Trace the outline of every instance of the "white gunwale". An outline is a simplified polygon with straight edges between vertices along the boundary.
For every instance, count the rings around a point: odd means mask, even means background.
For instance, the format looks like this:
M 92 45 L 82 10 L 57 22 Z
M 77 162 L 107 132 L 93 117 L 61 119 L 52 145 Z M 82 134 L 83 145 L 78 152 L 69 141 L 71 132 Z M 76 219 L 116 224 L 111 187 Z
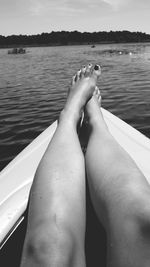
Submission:
M 4 245 L 6 241 L 11 235 L 22 221 L 23 219 L 23 214 L 27 206 L 28 199 L 30 190 L 36 169 L 55 131 L 57 126 L 57 122 L 56 121 L 50 126 L 42 133 L 30 144 L 13 160 L 4 168 L 0 174 L 0 248 Z M 119 143 L 130 155 L 136 163 L 145 176 L 150 184 L 150 139 L 146 137 L 138 131 L 133 128 L 123 121 L 106 110 L 102 108 L 103 115 L 106 122 L 111 133 L 114 137 Z

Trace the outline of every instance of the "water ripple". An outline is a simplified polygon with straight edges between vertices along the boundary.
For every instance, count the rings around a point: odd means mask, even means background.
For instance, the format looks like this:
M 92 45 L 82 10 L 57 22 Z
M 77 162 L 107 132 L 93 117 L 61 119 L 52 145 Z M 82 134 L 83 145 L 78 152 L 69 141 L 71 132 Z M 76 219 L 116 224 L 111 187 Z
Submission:
M 113 44 L 111 45 L 98 45 L 93 49 L 89 46 L 78 46 L 35 48 L 28 48 L 28 53 L 24 55 L 8 55 L 6 49 L 0 49 L 0 153 L 0 170 L 23 149 L 28 144 L 57 118 L 65 102 L 71 78 L 81 65 L 87 64 L 91 62 L 94 64 L 99 63 L 102 67 L 102 77 L 98 83 L 101 90 L 103 107 L 109 110 L 139 130 L 150 138 L 150 44 Z

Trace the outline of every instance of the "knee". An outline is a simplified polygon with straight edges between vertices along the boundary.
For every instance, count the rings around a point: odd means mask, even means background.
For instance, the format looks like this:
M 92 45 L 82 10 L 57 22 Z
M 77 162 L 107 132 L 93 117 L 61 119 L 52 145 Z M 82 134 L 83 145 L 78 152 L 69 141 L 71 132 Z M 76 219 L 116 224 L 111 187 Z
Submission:
M 38 233 L 36 232 L 31 235 L 26 243 L 26 250 L 25 248 L 26 253 L 25 254 L 26 258 L 30 259 L 30 262 L 36 263 L 38 267 L 39 266 L 45 267 L 50 266 L 54 267 L 56 266 L 67 267 L 73 266 L 74 255 L 75 253 L 76 248 L 74 240 L 72 235 L 68 232 L 62 230 L 58 233 L 59 232 L 55 229 L 51 229 L 51 232 L 46 231 L 43 233 Z
M 146 240 L 146 239 L 150 241 L 150 194 L 149 197 L 145 196 L 143 198 L 145 199 L 142 199 L 139 205 L 139 207 L 137 207 L 136 212 L 136 221 L 138 225 L 138 227 L 140 231 L 141 236 Z
M 144 190 L 140 189 L 142 190 L 133 190 L 131 195 L 132 195 L 130 200 L 129 203 L 126 208 L 125 215 L 126 220 L 125 221 L 129 222 L 128 226 L 131 225 L 137 234 L 139 236 L 144 240 L 145 239 L 149 240 L 150 242 L 150 194 L 149 190 Z

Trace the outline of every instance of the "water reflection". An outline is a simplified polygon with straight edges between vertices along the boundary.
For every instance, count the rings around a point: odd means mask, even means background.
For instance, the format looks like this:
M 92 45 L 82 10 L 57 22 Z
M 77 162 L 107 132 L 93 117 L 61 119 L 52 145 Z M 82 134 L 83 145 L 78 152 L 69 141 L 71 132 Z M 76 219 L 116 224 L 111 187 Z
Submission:
M 110 45 L 96 45 L 93 50 L 90 46 L 78 46 L 35 48 L 28 48 L 28 53 L 24 55 L 8 55 L 5 49 L 0 49 L 0 152 L 0 170 L 30 142 L 56 119 L 64 104 L 70 80 L 75 71 L 79 69 L 81 65 L 87 64 L 91 62 L 94 64 L 99 63 L 102 67 L 102 76 L 98 84 L 101 90 L 103 101 L 102 106 L 112 112 L 139 130 L 150 138 L 150 44 L 112 44 Z

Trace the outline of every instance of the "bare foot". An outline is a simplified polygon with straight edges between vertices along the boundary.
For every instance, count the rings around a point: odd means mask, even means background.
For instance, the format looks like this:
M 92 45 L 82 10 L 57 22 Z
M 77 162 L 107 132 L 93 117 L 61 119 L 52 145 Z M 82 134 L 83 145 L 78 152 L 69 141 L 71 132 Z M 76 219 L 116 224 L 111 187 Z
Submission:
M 84 110 L 84 118 L 82 123 L 82 127 L 80 129 L 79 133 L 79 137 L 82 149 L 82 150 L 85 154 L 89 139 L 89 138 L 91 134 L 94 129 L 99 129 L 97 130 L 108 132 L 108 128 L 104 120 L 103 115 L 101 109 L 101 96 L 99 88 L 96 85 L 93 95 L 89 101 L 87 103 Z
M 80 129 L 79 133 L 79 137 L 81 145 L 83 152 L 85 152 L 91 132 L 93 125 L 95 125 L 97 120 L 99 124 L 100 116 L 102 116 L 100 108 L 101 106 L 101 96 L 99 88 L 96 86 L 92 96 L 91 98 L 87 103 L 84 110 L 84 116 L 82 124 L 82 126 Z
M 88 120 L 88 124 L 87 126 L 91 128 L 96 127 L 98 127 L 102 129 L 108 130 L 106 123 L 105 123 L 101 109 L 101 96 L 100 91 L 98 87 L 97 86 L 92 97 L 88 102 L 85 108 L 85 112 L 86 116 L 85 116 Z
M 86 106 L 85 107 L 85 117 L 84 119 L 86 124 L 92 123 L 95 118 L 95 117 L 99 116 L 101 105 L 101 94 L 99 89 L 96 85 L 94 92 L 93 91 L 93 95 L 89 101 L 88 101 Z
M 77 73 L 72 79 L 72 81 L 68 96 L 65 107 L 64 108 L 61 115 L 61 118 L 67 118 L 67 120 L 71 119 L 76 125 L 80 118 L 84 107 L 89 100 L 92 96 L 96 86 L 97 80 L 101 73 L 101 71 L 100 66 L 96 65 L 95 65 L 94 69 L 90 63 L 87 67 L 84 67 L 79 71 Z

